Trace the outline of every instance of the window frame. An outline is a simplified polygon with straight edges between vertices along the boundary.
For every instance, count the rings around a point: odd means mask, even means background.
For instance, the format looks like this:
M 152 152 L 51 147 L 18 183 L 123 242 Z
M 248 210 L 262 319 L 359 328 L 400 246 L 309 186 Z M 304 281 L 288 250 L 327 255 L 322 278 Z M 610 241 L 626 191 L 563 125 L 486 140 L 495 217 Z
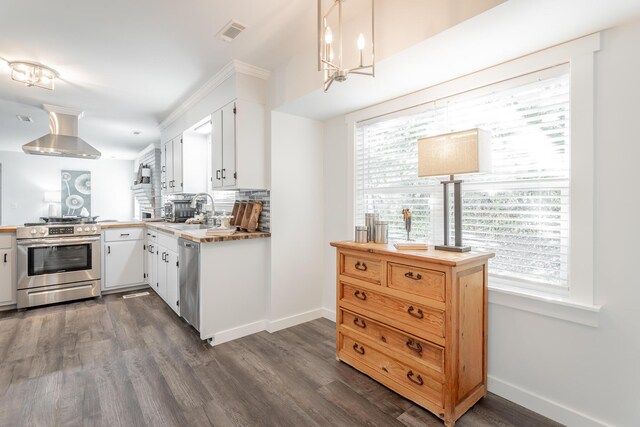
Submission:
M 600 307 L 594 305 L 594 117 L 594 55 L 600 48 L 600 34 L 596 33 L 488 68 L 397 98 L 345 115 L 348 132 L 347 150 L 348 158 L 348 230 L 351 235 L 355 224 L 355 140 L 356 124 L 407 113 L 422 105 L 484 87 L 564 64 L 569 64 L 571 125 L 570 174 L 570 197 L 569 292 L 561 295 L 527 288 L 511 282 L 490 277 L 489 283 L 491 303 L 513 307 L 591 326 L 597 326 Z

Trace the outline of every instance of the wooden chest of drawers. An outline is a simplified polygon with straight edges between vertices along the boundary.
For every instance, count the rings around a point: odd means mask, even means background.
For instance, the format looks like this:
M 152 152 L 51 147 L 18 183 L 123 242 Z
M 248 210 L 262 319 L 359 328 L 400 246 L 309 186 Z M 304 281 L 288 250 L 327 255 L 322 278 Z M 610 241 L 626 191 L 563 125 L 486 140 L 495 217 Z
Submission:
M 486 395 L 487 331 L 487 262 L 494 254 L 477 252 L 457 253 L 433 250 L 423 251 L 398 251 L 392 245 L 345 242 L 331 242 L 337 249 L 337 293 L 336 346 L 338 358 L 435 414 L 449 427 L 480 399 Z

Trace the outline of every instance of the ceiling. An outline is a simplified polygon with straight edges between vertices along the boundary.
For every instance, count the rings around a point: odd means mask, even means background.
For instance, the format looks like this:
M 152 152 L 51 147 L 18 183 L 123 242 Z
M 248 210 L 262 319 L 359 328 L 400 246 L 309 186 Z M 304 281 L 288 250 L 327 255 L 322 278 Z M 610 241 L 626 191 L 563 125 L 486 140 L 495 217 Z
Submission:
M 452 76 L 459 75 L 618 24 L 640 14 L 640 0 L 473 0 L 377 0 L 377 57 L 379 61 L 376 79 L 353 77 L 343 84 L 334 84 L 328 94 L 323 93 L 315 56 L 316 0 L 190 0 L 181 2 L 170 0 L 114 0 L 107 2 L 72 0 L 2 0 L 0 19 L 0 150 L 19 150 L 22 145 L 48 132 L 48 118 L 41 104 L 59 105 L 85 111 L 79 125 L 79 136 L 100 150 L 106 158 L 133 158 L 146 146 L 160 140 L 159 124 L 188 97 L 233 59 L 272 70 L 272 104 L 280 110 L 321 120 L 351 111 L 437 83 Z M 5 61 L 37 61 L 58 71 L 61 77 L 53 92 L 12 81 Z M 234 42 L 226 43 L 216 38 L 218 31 L 233 18 L 248 27 Z M 32 116 L 33 124 L 17 121 L 16 114 Z
M 282 93 L 295 92 L 278 103 L 277 109 L 283 112 L 323 120 L 355 111 L 410 93 L 559 44 L 640 18 L 640 0 L 509 0 L 500 4 L 409 46 L 377 61 L 375 78 L 349 77 L 346 82 L 333 85 L 327 94 L 316 86 L 317 76 L 310 76 L 305 88 L 282 89 Z M 286 74 L 301 75 L 305 65 L 300 63 L 296 69 L 292 66 L 285 70 Z M 407 23 L 409 27 L 419 26 L 418 18 L 411 15 L 403 19 L 415 20 Z M 277 71 L 271 78 L 279 79 Z M 389 37 L 388 31 L 383 37 Z
M 0 150 L 19 150 L 21 145 L 48 132 L 48 118 L 41 104 L 51 104 L 83 110 L 84 115 L 79 124 L 79 136 L 103 152 L 104 157 L 131 158 L 148 144 L 156 142 L 160 135 L 158 124 L 180 103 L 233 58 L 269 69 L 284 59 L 296 39 L 289 36 L 299 15 L 308 13 L 315 1 L 268 0 L 193 0 L 186 2 L 167 0 L 113 0 L 106 2 L 74 0 L 2 0 L 0 19 Z M 57 70 L 61 76 L 54 91 L 25 86 L 11 80 L 6 62 L 17 60 L 38 62 Z M 218 31 L 233 18 L 248 27 L 232 44 L 216 39 Z M 27 114 L 35 120 L 32 124 L 17 121 L 16 114 Z

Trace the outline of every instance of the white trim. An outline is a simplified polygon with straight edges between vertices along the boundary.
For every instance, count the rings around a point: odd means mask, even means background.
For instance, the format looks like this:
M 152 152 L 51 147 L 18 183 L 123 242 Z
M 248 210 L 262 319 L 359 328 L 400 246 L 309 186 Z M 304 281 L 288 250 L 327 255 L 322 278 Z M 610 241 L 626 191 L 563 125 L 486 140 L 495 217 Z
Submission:
M 355 219 L 355 185 L 354 132 L 356 123 L 406 110 L 438 100 L 563 64 L 569 63 L 571 68 L 571 183 L 570 196 L 571 216 L 569 266 L 570 300 L 576 313 L 582 313 L 581 307 L 594 308 L 594 172 L 594 53 L 600 49 L 601 33 L 596 33 L 494 66 L 397 98 L 349 114 L 344 117 L 349 127 L 348 142 L 348 226 L 347 233 L 352 234 Z M 545 302 L 536 312 L 597 327 L 597 314 L 582 314 L 572 315 L 566 314 L 569 310 L 558 310 Z M 524 304 L 512 298 L 511 306 L 533 311 L 531 303 Z M 502 302 L 506 305 L 505 298 L 501 298 Z
M 488 390 L 493 393 L 524 407 L 556 421 L 569 427 L 606 427 L 610 425 L 566 406 L 492 376 L 488 374 Z
M 264 80 L 268 80 L 271 74 L 269 70 L 264 69 L 236 60 L 232 60 L 212 77 L 181 104 L 168 116 L 159 125 L 161 131 L 165 129 L 181 116 L 205 97 L 213 90 L 234 74 L 239 73 L 259 78 Z
M 234 328 L 219 332 L 214 334 L 210 343 L 211 346 L 214 346 L 260 332 L 265 331 L 265 320 L 255 322 L 251 323 Z
M 43 107 L 47 112 L 52 113 L 64 114 L 68 115 L 77 116 L 80 120 L 83 116 L 83 111 L 78 109 L 48 104 L 43 104 Z
M 489 287 L 489 304 L 500 305 L 567 321 L 592 327 L 599 327 L 600 306 L 586 305 L 566 300 L 558 299 L 553 299 L 547 296 L 537 295 L 501 288 Z
M 291 327 L 310 321 L 323 317 L 323 309 L 321 308 L 316 309 L 294 315 L 282 318 L 272 321 L 266 321 L 266 330 L 270 333 L 277 332 L 277 331 Z
M 325 308 L 323 308 L 322 311 L 322 317 L 327 319 L 335 323 L 336 321 L 336 311 L 331 309 Z

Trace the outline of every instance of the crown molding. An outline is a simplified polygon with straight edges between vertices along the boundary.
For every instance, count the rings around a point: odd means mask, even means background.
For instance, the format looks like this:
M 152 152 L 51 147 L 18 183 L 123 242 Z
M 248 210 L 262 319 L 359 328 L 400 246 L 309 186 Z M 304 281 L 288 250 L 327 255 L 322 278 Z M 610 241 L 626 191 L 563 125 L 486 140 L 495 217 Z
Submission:
M 239 73 L 251 76 L 265 80 L 268 80 L 271 74 L 269 70 L 264 69 L 236 60 L 232 60 L 212 77 L 201 87 L 190 96 L 160 123 L 160 129 L 164 130 L 182 115 L 201 100 L 213 90 L 234 74 Z

